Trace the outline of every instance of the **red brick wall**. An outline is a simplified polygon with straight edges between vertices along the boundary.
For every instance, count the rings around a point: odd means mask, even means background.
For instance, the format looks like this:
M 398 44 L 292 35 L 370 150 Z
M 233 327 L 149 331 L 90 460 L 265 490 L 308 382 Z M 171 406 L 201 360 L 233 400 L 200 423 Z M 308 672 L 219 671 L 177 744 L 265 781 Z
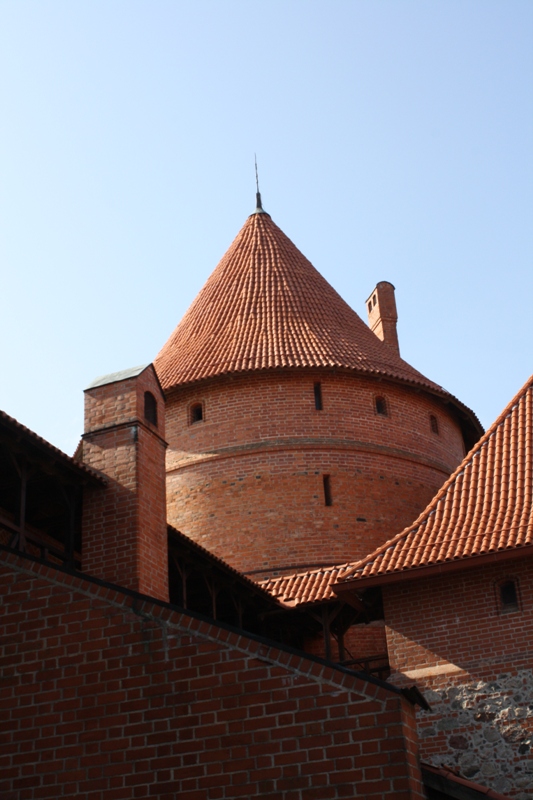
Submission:
M 242 571 L 263 569 L 265 574 L 359 558 L 416 518 L 463 456 L 462 438 L 456 421 L 438 400 L 403 386 L 376 381 L 349 373 L 301 371 L 260 373 L 217 379 L 173 392 L 167 399 L 167 489 L 169 522 Z M 190 425 L 187 411 L 194 402 L 203 402 L 205 420 Z M 333 505 L 324 506 L 323 474 L 330 475 Z M 322 383 L 323 411 L 315 410 L 313 383 Z M 386 398 L 388 416 L 375 414 L 375 396 Z M 439 420 L 440 436 L 430 430 L 429 414 L 435 414 Z
M 91 488 L 84 492 L 82 536 L 82 551 L 83 569 L 88 573 L 164 600 L 168 600 L 167 532 L 166 514 L 164 401 L 153 368 L 149 367 L 137 377 L 86 390 L 85 432 L 82 444 L 82 461 L 103 472 L 109 479 L 107 489 Z M 144 392 L 150 391 L 158 402 L 158 422 L 157 427 L 144 418 Z
M 455 766 L 463 775 L 510 796 L 533 790 L 532 760 L 533 718 L 533 562 L 532 556 L 445 575 L 399 583 L 383 588 L 389 657 L 392 671 L 391 680 L 397 683 L 416 682 L 432 706 L 433 713 L 419 713 L 419 730 L 422 758 L 438 765 Z M 498 584 L 509 578 L 518 580 L 520 611 L 502 614 L 498 596 Z
M 3 800 L 38 800 L 42 798 L 81 797 L 93 800 L 129 800 L 134 797 L 205 800 L 257 797 L 292 800 L 360 797 L 369 799 L 422 800 L 413 709 L 399 694 L 332 668 L 145 600 L 139 600 L 29 561 L 11 553 L 0 553 L 0 630 L 2 637 L 0 700 L 3 711 L 0 759 L 0 794 Z
M 386 656 L 369 664 L 370 668 L 387 665 L 387 644 L 385 626 L 384 622 L 380 620 L 371 623 L 354 625 L 348 629 L 343 638 L 344 648 L 344 654 L 341 659 L 337 639 L 333 634 L 330 641 L 331 649 L 331 660 L 335 662 L 354 660 L 364 662 L 377 656 Z M 324 658 L 326 653 L 323 635 L 305 641 L 305 652 Z M 361 666 L 352 666 L 356 670 L 366 667 L 365 663 Z
M 369 624 L 361 624 L 352 626 L 347 632 L 345 636 L 345 646 L 349 653 L 348 657 L 352 656 L 357 659 L 365 659 L 375 656 L 387 654 L 387 646 L 385 626 L 382 621 L 376 621 Z

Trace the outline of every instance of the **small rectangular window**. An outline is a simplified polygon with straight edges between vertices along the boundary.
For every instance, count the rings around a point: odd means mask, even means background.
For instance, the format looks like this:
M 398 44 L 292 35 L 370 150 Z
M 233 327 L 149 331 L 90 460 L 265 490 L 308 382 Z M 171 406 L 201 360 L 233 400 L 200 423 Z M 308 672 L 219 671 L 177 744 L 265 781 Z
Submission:
M 203 420 L 203 407 L 202 403 L 194 403 L 190 408 L 190 423 L 193 424 L 199 422 Z
M 387 403 L 384 397 L 375 397 L 375 409 L 377 414 L 384 416 L 388 416 L 388 412 Z
M 331 486 L 330 475 L 323 475 L 324 500 L 326 506 L 332 506 L 332 501 Z
M 321 383 L 317 381 L 314 385 L 314 390 L 315 410 L 323 410 L 322 398 Z
M 519 610 L 519 601 L 518 597 L 517 584 L 515 580 L 506 580 L 499 585 L 499 591 L 500 609 L 502 613 L 507 613 Z
M 144 394 L 144 415 L 146 420 L 152 424 L 157 427 L 157 402 L 154 396 L 151 392 L 147 391 Z

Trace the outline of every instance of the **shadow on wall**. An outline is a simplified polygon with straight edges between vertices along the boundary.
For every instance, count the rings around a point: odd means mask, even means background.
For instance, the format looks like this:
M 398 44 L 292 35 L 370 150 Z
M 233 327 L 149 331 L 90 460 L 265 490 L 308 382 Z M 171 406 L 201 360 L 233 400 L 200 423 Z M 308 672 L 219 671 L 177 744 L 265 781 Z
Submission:
M 533 800 L 533 614 L 532 559 L 524 558 L 455 573 L 386 587 L 383 591 L 389 657 L 392 671 L 390 681 L 401 685 L 415 681 L 432 708 L 432 712 L 420 712 L 417 719 L 422 759 L 436 766 L 446 766 L 499 792 L 521 800 Z

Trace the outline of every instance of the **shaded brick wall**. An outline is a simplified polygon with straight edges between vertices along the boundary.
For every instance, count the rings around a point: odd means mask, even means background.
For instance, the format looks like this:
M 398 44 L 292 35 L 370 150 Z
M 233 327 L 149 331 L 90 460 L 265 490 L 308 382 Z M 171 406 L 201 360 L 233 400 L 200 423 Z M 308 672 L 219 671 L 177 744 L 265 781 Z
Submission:
M 416 518 L 464 455 L 460 428 L 443 404 L 435 398 L 400 385 L 376 381 L 349 373 L 301 371 L 257 373 L 214 380 L 175 391 L 167 398 L 167 494 L 170 523 L 242 571 L 262 569 L 266 575 L 315 564 L 339 563 L 361 557 Z M 204 420 L 191 425 L 188 412 L 193 403 L 203 403 Z M 325 506 L 323 475 L 330 475 L 332 506 Z M 323 410 L 315 410 L 314 382 L 321 381 Z M 388 415 L 376 414 L 375 401 L 377 395 L 385 397 Z M 429 414 L 439 418 L 439 436 L 431 431 Z
M 533 795 L 533 561 L 532 556 L 454 573 L 402 583 L 383 588 L 389 655 L 392 672 L 390 680 L 399 684 L 416 682 L 432 707 L 433 713 L 420 712 L 418 720 L 422 758 L 434 764 L 456 767 L 462 774 L 509 796 L 530 800 Z M 499 583 L 510 578 L 518 582 L 520 609 L 509 613 L 502 613 L 498 592 Z
M 352 626 L 347 632 L 345 638 L 345 645 L 347 649 L 354 658 L 369 658 L 379 655 L 383 655 L 387 653 L 387 645 L 385 625 L 383 621 L 379 620 L 368 624 L 361 624 Z
M 30 800 L 73 796 L 96 800 L 129 800 L 133 797 L 168 798 L 185 797 L 189 800 L 256 797 L 292 800 L 340 798 L 423 800 L 417 761 L 416 727 L 413 708 L 397 693 L 335 669 L 170 609 L 32 562 L 10 553 L 0 553 L 0 583 L 3 600 L 0 610 L 2 645 L 0 696 L 3 709 L 0 790 L 3 800 Z
M 331 635 L 331 659 L 336 662 L 352 660 L 363 661 L 379 656 L 385 656 L 385 658 L 371 663 L 370 668 L 387 664 L 387 645 L 385 625 L 383 621 L 379 620 L 366 624 L 354 625 L 347 630 L 344 636 L 344 656 L 341 660 L 337 638 Z M 323 635 L 305 641 L 305 651 L 319 657 L 325 658 L 325 647 Z M 357 665 L 353 669 L 361 669 Z
M 153 369 L 149 367 L 137 377 L 87 390 L 85 394 L 85 431 L 82 443 L 81 457 L 84 463 L 103 472 L 109 479 L 107 488 L 87 488 L 84 494 L 82 532 L 82 561 L 84 571 L 95 576 L 168 601 L 168 579 L 165 462 L 165 434 L 164 401 Z M 144 416 L 144 395 L 148 390 L 158 401 L 157 427 Z

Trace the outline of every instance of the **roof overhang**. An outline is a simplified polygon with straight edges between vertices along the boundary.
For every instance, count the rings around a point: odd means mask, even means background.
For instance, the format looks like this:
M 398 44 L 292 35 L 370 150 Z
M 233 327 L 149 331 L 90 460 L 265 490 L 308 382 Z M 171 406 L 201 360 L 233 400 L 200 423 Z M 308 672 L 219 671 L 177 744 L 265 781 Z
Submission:
M 515 560 L 519 558 L 533 556 L 533 543 L 522 547 L 493 552 L 452 561 L 399 571 L 341 581 L 333 585 L 333 589 L 337 595 L 344 596 L 353 592 L 358 592 L 372 586 L 383 586 L 397 583 L 459 572 L 492 564 Z
M 107 481 L 98 471 L 94 470 L 64 453 L 4 412 L 0 411 L 0 440 L 10 452 L 22 455 L 44 473 L 56 475 L 69 483 L 84 484 L 88 483 L 106 485 Z

